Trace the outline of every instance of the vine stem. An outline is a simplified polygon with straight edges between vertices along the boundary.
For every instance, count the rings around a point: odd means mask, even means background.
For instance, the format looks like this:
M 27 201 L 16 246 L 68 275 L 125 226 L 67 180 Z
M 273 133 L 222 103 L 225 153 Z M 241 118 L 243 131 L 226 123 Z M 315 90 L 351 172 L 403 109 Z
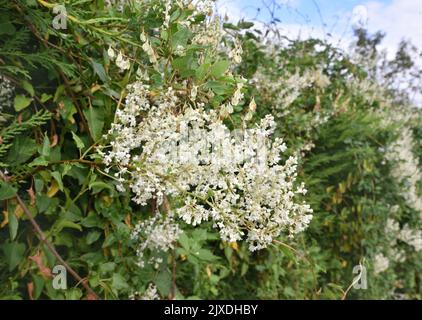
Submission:
M 41 242 L 45 244 L 49 250 L 74 278 L 85 288 L 87 292 L 97 300 L 100 300 L 100 297 L 95 293 L 81 276 L 71 267 L 69 265 L 60 255 L 57 251 L 52 243 L 48 241 L 48 240 L 44 233 L 23 201 L 20 196 L 16 192 L 15 197 L 19 205 L 21 206 L 25 214 L 31 223 L 35 230 Z M 0 176 L 3 180 L 7 182 L 7 178 L 1 170 L 0 172 Z

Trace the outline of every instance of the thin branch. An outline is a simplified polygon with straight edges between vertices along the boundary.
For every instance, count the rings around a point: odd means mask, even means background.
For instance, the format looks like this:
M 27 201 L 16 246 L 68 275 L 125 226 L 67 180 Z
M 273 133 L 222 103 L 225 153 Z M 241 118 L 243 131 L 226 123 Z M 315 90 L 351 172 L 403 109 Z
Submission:
M 100 300 L 99 296 L 93 291 L 82 277 L 78 275 L 78 273 L 71 267 L 68 264 L 60 255 L 55 248 L 53 244 L 48 241 L 44 233 L 21 198 L 16 192 L 15 197 L 23 210 L 25 214 L 30 221 L 34 228 L 41 242 L 45 244 L 49 250 L 57 259 L 77 281 L 81 283 L 82 285 L 87 291 L 91 296 L 95 297 L 95 299 Z M 7 177 L 0 170 L 0 177 L 5 181 L 7 181 Z

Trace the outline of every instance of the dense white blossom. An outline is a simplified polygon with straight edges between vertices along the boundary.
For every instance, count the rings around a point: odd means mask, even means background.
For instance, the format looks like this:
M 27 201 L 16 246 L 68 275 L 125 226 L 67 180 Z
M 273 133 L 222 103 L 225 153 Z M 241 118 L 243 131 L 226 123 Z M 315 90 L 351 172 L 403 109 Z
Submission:
M 265 117 L 256 128 L 237 132 L 237 137 L 232 134 L 220 119 L 216 111 L 207 112 L 201 108 L 194 109 L 187 105 L 180 111 L 179 99 L 175 91 L 171 88 L 156 97 L 155 101 L 149 101 L 148 86 L 138 82 L 129 86 L 130 92 L 126 100 L 125 108 L 117 111 L 116 120 L 110 131 L 112 149 L 104 154 L 104 160 L 107 165 L 117 164 L 120 169 L 118 176 L 126 182 L 134 194 L 133 201 L 145 206 L 149 200 L 156 199 L 160 205 L 164 196 L 179 197 L 186 197 L 185 204 L 176 210 L 177 215 L 187 222 L 195 225 L 210 219 L 219 230 L 223 239 L 229 241 L 238 241 L 245 237 L 250 244 L 250 250 L 263 248 L 284 231 L 292 235 L 304 230 L 310 221 L 312 211 L 308 205 L 295 202 L 296 194 L 305 192 L 302 185 L 297 191 L 295 187 L 297 161 L 295 157 L 288 158 L 284 164 L 280 164 L 280 154 L 286 150 L 286 146 L 281 139 L 276 139 L 272 145 L 270 137 L 275 128 L 275 123 L 271 116 Z M 142 114 L 142 121 L 135 120 Z
M 139 241 L 138 254 L 141 267 L 144 263 L 146 251 L 171 249 L 181 231 L 177 221 L 182 220 L 189 224 L 198 225 L 205 221 L 211 221 L 214 227 L 219 230 L 222 239 L 230 242 L 246 240 L 251 251 L 265 248 L 276 238 L 283 234 L 292 237 L 306 228 L 312 217 L 312 208 L 301 200 L 307 190 L 296 182 L 298 161 L 296 156 L 282 156 L 287 147 L 281 138 L 272 139 L 276 124 L 272 116 L 268 115 L 252 128 L 230 131 L 224 120 L 234 112 L 234 108 L 243 105 L 245 79 L 235 77 L 227 70 L 226 75 L 232 77 L 235 82 L 232 96 L 226 99 L 219 107 L 209 108 L 205 102 L 211 93 L 197 84 L 175 79 L 159 88 L 152 88 L 148 71 L 141 66 L 137 73 L 137 81 L 129 85 L 124 105 L 116 111 L 115 120 L 106 137 L 110 147 L 100 152 L 109 170 L 113 170 L 120 191 L 130 190 L 133 194 L 133 201 L 143 206 L 154 200 L 159 208 L 167 201 L 176 206 L 170 209 L 171 213 L 153 212 L 151 218 L 142 221 L 133 229 L 132 237 Z M 191 40 L 192 44 L 207 45 L 206 49 L 198 57 L 200 64 L 205 54 L 216 55 L 226 52 L 221 47 L 222 27 L 218 18 L 211 18 L 200 25 L 187 25 L 195 35 Z M 142 47 L 154 68 L 163 78 L 167 59 L 159 56 L 152 46 L 147 34 L 141 31 Z M 236 42 L 230 57 L 238 63 L 241 52 L 240 44 Z M 211 7 L 199 1 L 202 6 L 194 7 L 193 12 L 208 14 Z M 256 104 L 253 99 L 247 108 L 249 113 L 255 112 Z M 165 3 L 164 19 L 169 11 L 170 2 Z M 182 55 L 184 48 L 176 47 L 175 55 Z M 167 29 L 166 21 L 161 28 Z M 185 5 L 179 1 L 175 5 Z
M 282 117 L 294 111 L 291 107 L 292 103 L 298 99 L 304 89 L 314 86 L 318 88 L 323 89 L 330 84 L 329 78 L 324 74 L 320 68 L 315 69 L 309 69 L 301 73 L 298 69 L 293 73 L 288 73 L 283 77 L 277 75 L 277 79 L 272 79 L 271 76 L 259 70 L 255 74 L 251 82 L 265 95 L 276 99 L 273 101 L 274 109 L 274 114 L 278 117 Z M 317 115 L 319 119 L 315 118 L 316 124 L 321 124 L 327 120 L 326 115 L 321 116 L 318 112 Z
M 181 231 L 178 224 L 174 223 L 173 215 L 170 213 L 163 217 L 158 210 L 154 216 L 146 220 L 140 222 L 136 225 L 131 234 L 131 238 L 139 241 L 140 244 L 137 250 L 137 255 L 139 259 L 138 265 L 143 268 L 145 261 L 144 256 L 145 250 L 156 251 L 167 251 L 172 248 L 178 237 Z M 152 263 L 157 267 L 161 260 L 153 256 L 147 262 Z
M 243 50 L 241 44 L 236 40 L 234 44 L 234 48 L 230 51 L 228 55 L 230 59 L 235 63 L 233 64 L 239 64 L 242 62 L 242 58 Z
M 8 79 L 1 75 L 0 76 L 0 111 L 4 110 L 5 108 L 9 108 L 12 106 L 13 100 L 12 98 L 14 93 L 14 87 Z
M 415 251 L 419 251 L 422 250 L 422 230 L 415 230 L 411 228 L 406 224 L 401 230 L 398 238 L 409 245 L 414 247 Z
M 129 59 L 125 58 L 122 53 L 121 50 L 117 56 L 116 61 L 116 63 L 117 67 L 122 71 L 130 69 L 130 63 Z
M 134 300 L 159 300 L 160 298 L 157 291 L 157 287 L 152 283 L 150 283 L 146 290 L 141 294 L 138 292 L 134 292 L 131 296 L 130 294 L 129 299 Z
M 414 143 L 412 133 L 408 127 L 404 126 L 400 131 L 400 135 L 397 141 L 388 148 L 386 156 L 387 159 L 394 162 L 394 166 L 392 171 L 393 175 L 398 181 L 406 187 L 402 191 L 402 195 L 411 207 L 420 213 L 421 221 L 422 219 L 422 197 L 418 194 L 417 187 L 419 181 L 422 181 L 422 173 L 420 170 L 420 165 L 418 160 L 412 150 Z
M 389 259 L 382 254 L 381 253 L 376 255 L 375 255 L 373 263 L 374 271 L 375 274 L 378 274 L 383 272 L 388 269 L 390 264 Z

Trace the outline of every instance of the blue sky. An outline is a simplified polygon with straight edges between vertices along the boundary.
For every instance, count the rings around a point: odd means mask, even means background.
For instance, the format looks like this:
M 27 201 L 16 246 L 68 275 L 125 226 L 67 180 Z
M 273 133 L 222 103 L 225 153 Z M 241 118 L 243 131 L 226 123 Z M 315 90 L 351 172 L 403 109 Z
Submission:
M 422 50 L 422 0 L 290 0 L 218 0 L 217 6 L 220 13 L 226 13 L 231 20 L 237 20 L 241 18 L 249 19 L 254 18 L 262 22 L 267 22 L 271 20 L 270 15 L 264 4 L 270 5 L 273 1 L 277 3 L 276 16 L 281 20 L 280 27 L 288 36 L 310 36 L 327 38 L 340 43 L 344 46 L 352 39 L 352 24 L 356 21 L 364 22 L 367 28 L 374 32 L 380 30 L 388 33 L 383 45 L 387 51 L 393 52 L 400 40 L 404 38 L 410 40 Z M 262 8 L 258 13 L 257 8 Z

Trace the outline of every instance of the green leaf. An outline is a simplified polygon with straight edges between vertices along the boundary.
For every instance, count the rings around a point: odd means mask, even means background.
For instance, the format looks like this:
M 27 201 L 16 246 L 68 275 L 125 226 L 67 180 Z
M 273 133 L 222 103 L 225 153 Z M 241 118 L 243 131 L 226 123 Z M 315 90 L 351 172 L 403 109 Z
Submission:
M 59 109 L 60 114 L 62 118 L 68 121 L 73 124 L 74 122 L 75 124 L 75 120 L 73 116 L 73 115 L 77 113 L 77 109 L 76 108 L 70 99 L 66 97 L 65 97 L 59 102 L 59 106 L 61 106 Z
M 197 258 L 204 261 L 209 261 L 209 262 L 213 261 L 218 260 L 218 257 L 213 254 L 210 250 L 206 249 L 200 249 L 196 254 Z
M 113 262 L 108 262 L 100 265 L 99 268 L 100 273 L 108 273 L 114 271 L 116 264 Z
M 51 151 L 49 138 L 48 137 L 46 133 L 43 140 L 43 144 L 41 149 L 39 153 L 40 153 L 41 156 L 47 159 L 50 157 L 50 151 Z
M 100 217 L 97 213 L 90 211 L 92 212 L 89 212 L 88 216 L 82 220 L 81 224 L 85 227 L 91 228 L 92 227 L 97 227 L 102 228 L 103 224 L 103 223 Z
M 25 248 L 26 250 L 25 244 L 16 242 L 12 242 L 10 243 L 4 243 L 2 247 L 5 259 L 6 262 L 9 267 L 9 271 L 13 271 L 16 267 L 22 260 L 24 256 Z
M 104 125 L 104 111 L 100 110 L 100 108 L 90 106 L 88 110 L 84 110 L 84 114 L 87 120 L 89 127 L 90 132 L 94 140 L 97 141 L 101 138 L 102 134 L 102 130 Z
M 10 237 L 12 241 L 16 238 L 19 223 L 17 218 L 14 212 L 9 211 L 8 213 L 9 227 L 9 231 Z
M 226 60 L 221 60 L 214 63 L 214 64 L 211 68 L 210 72 L 213 77 L 217 78 L 221 77 L 228 68 L 230 64 L 230 62 Z
M 18 136 L 14 141 L 9 151 L 7 158 L 7 162 L 13 166 L 16 166 L 27 161 L 37 151 L 37 147 L 34 140 L 26 136 Z
M 11 186 L 7 183 L 3 181 L 0 181 L 0 201 L 14 197 L 16 195 L 17 189 Z
M 181 76 L 184 77 L 188 77 L 194 75 L 195 75 L 196 66 L 195 63 L 193 56 L 191 54 L 183 57 L 180 57 L 173 60 L 172 64 L 175 69 L 179 70 Z
M 185 250 L 189 251 L 190 250 L 189 239 L 185 233 L 181 233 L 178 239 L 179 242 Z
M 85 146 L 82 140 L 72 131 L 72 133 L 71 131 L 73 139 L 75 142 L 77 147 L 81 152 L 85 147 Z
M 94 61 L 95 60 L 91 60 L 91 63 L 93 67 L 94 71 L 103 82 L 108 82 L 109 78 L 102 64 L 99 63 Z
M 53 96 L 49 94 L 43 93 L 42 94 L 40 99 L 42 103 L 44 103 L 52 98 Z
M 242 263 L 241 267 L 241 271 L 240 275 L 243 276 L 245 275 L 248 270 L 249 267 L 247 263 Z
M 59 85 L 56 90 L 54 96 L 53 101 L 56 102 L 57 102 L 60 97 L 62 96 L 65 91 L 65 86 L 63 85 Z
M 81 231 L 82 231 L 82 227 L 78 224 L 69 220 L 63 219 L 59 221 L 56 227 L 57 228 L 56 232 L 59 233 L 62 229 L 66 228 L 70 228 L 75 229 Z
M 86 243 L 89 245 L 93 243 L 99 239 L 101 235 L 101 232 L 97 231 L 93 231 L 89 232 L 86 238 Z
M 179 30 L 171 37 L 173 50 L 174 49 L 175 49 L 179 46 L 187 47 L 186 46 L 188 41 L 192 34 L 190 30 L 185 27 L 181 26 L 179 26 Z
M 14 107 L 17 112 L 18 112 L 24 109 L 29 106 L 32 101 L 32 99 L 25 96 L 21 94 L 20 94 L 16 96 L 14 100 Z
M 248 29 L 254 26 L 254 23 L 252 22 L 243 21 L 239 21 L 238 23 L 238 27 L 241 29 Z
M 239 28 L 231 23 L 224 23 L 223 26 L 223 28 L 235 30 L 240 30 Z
M 205 63 L 201 65 L 196 69 L 195 76 L 197 80 L 203 80 L 205 77 L 210 68 L 210 64 L 209 63 Z
M 65 291 L 65 294 L 66 300 L 80 300 L 83 295 L 82 291 L 78 288 L 70 288 Z
M 170 293 L 171 288 L 172 284 L 172 277 L 170 273 L 166 270 L 162 270 L 158 275 L 154 282 L 158 290 L 162 296 L 168 296 Z
M 113 189 L 111 185 L 101 181 L 96 181 L 89 184 L 89 190 L 90 188 L 93 192 L 91 193 L 95 194 L 99 193 L 101 190 L 106 189 L 113 190 Z
M 63 191 L 64 189 L 64 188 L 61 175 L 60 172 L 56 171 L 52 172 L 51 174 L 56 181 L 57 181 L 59 188 L 60 191 Z
M 110 234 L 110 236 L 109 234 L 103 243 L 102 248 L 108 247 L 109 246 L 113 244 L 116 240 L 116 238 L 114 234 Z
M 45 211 L 50 207 L 52 200 L 51 198 L 43 194 L 36 196 L 36 205 L 39 212 L 41 213 Z
M 33 297 L 35 300 L 38 299 L 41 294 L 44 287 L 45 283 L 44 279 L 40 276 L 33 274 L 32 275 L 32 276 L 34 284 L 34 288 Z
M 206 87 L 212 90 L 215 94 L 219 95 L 223 95 L 229 92 L 230 86 L 222 82 L 214 81 L 209 81 L 206 83 Z
M 48 162 L 45 158 L 41 156 L 42 157 L 38 157 L 32 161 L 32 162 L 27 165 L 31 167 L 40 166 L 48 166 Z
M 23 89 L 25 89 L 31 96 L 32 98 L 35 94 L 33 87 L 28 81 L 24 80 L 23 80 L 21 84 L 22 84 Z
M 13 35 L 16 33 L 16 29 L 12 23 L 12 22 L 5 20 L 7 21 L 2 20 L 0 30 L 0 35 L 4 35 L 5 34 L 9 35 Z M 2 19 L 6 17 L 2 16 L 1 16 Z
M 129 286 L 124 277 L 121 275 L 117 273 L 114 273 L 112 277 L 112 281 L 111 285 L 114 289 L 118 290 L 127 289 L 129 288 Z

